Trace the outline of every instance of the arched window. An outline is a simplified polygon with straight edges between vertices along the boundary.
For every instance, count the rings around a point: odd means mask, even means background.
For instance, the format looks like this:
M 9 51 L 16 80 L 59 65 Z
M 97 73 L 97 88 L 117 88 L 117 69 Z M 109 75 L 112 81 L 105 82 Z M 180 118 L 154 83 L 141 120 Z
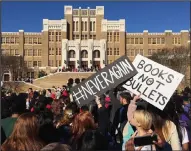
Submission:
M 90 31 L 93 31 L 93 24 L 91 20 L 90 23 Z
M 73 50 L 69 50 L 68 55 L 69 58 L 75 58 L 75 51 Z
M 87 50 L 82 50 L 81 53 L 81 57 L 84 58 L 88 58 L 88 54 Z
M 73 21 L 73 31 L 77 30 L 76 29 L 75 26 L 75 23 L 77 22 Z
M 81 25 L 81 31 L 84 31 L 84 22 L 82 20 Z
M 85 22 L 85 31 L 87 31 L 87 22 Z
M 95 24 L 95 20 L 93 23 L 93 31 L 95 31 L 96 25 Z
M 98 50 L 94 50 L 93 53 L 93 58 L 100 58 L 100 51 Z
M 76 31 L 78 31 L 78 28 L 79 24 L 78 26 L 78 20 L 76 23 Z

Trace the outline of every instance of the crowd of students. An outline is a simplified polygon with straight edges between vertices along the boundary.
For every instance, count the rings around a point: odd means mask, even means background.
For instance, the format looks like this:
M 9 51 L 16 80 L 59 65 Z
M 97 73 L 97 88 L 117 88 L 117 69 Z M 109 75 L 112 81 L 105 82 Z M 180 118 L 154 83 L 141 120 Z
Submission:
M 191 117 L 190 113 L 191 109 L 190 102 L 191 89 L 187 88 L 179 95 L 176 91 L 166 106 L 163 111 L 153 106 L 140 98 L 140 96 L 136 96 L 126 91 L 120 86 L 107 92 L 101 96 L 96 96 L 94 101 L 90 101 L 90 103 L 79 108 L 73 99 L 70 94 L 70 89 L 73 85 L 71 83 L 61 88 L 55 88 L 55 91 L 48 90 L 44 90 L 40 92 L 34 91 L 30 88 L 27 93 L 22 93 L 18 94 L 10 93 L 2 94 L 1 103 L 1 151 L 40 151 L 58 151 L 60 150 L 65 151 L 78 150 L 83 151 L 106 150 L 122 150 L 126 151 L 149 150 L 167 151 L 178 150 L 189 151 L 191 136 Z M 140 146 L 136 146 L 135 139 L 145 136 L 156 136 L 156 139 L 150 144 Z
M 71 67 L 66 67 L 68 68 L 63 67 L 61 70 L 59 66 L 57 70 L 55 71 L 57 72 L 95 72 L 100 70 L 101 68 L 101 67 L 97 65 L 98 66 L 91 66 L 91 68 L 89 68 L 86 66 L 80 67 L 79 65 L 77 68 Z

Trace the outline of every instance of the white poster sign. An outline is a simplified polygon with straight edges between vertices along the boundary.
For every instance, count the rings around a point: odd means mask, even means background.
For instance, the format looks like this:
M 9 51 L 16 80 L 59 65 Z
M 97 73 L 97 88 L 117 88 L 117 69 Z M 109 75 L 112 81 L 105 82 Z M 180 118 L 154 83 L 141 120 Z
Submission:
M 135 76 L 126 82 L 123 86 L 125 88 L 133 93 L 137 95 L 141 94 L 141 96 L 140 97 L 149 103 L 153 105 L 161 110 L 163 110 L 166 105 L 170 99 L 176 89 L 184 77 L 185 76 L 171 69 L 153 61 L 147 58 L 140 55 L 137 55 L 133 63 L 138 72 Z

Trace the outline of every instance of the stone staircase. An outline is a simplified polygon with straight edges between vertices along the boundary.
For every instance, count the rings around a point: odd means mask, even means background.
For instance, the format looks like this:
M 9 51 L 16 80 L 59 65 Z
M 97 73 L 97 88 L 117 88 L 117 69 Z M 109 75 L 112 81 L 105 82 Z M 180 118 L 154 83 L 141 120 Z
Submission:
M 32 88 L 34 90 L 42 90 L 43 88 L 30 83 L 29 83 L 22 81 L 7 81 L 3 82 L 3 87 L 6 89 L 10 89 L 17 93 L 23 93 L 27 92 L 29 88 Z
M 68 81 L 68 79 L 72 78 L 73 79 L 75 80 L 77 78 L 81 79 L 83 78 L 87 78 L 96 72 L 56 72 L 58 73 L 50 74 L 47 76 L 36 79 L 33 82 L 33 84 L 39 87 L 44 88 L 52 88 L 53 86 L 57 87 L 61 87 L 62 85 L 66 85 Z

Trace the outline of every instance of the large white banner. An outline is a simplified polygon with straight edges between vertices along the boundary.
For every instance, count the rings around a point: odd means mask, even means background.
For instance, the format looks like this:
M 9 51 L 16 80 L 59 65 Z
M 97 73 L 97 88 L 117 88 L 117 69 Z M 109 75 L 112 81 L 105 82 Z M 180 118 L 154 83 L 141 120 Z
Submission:
M 137 55 L 133 63 L 138 72 L 135 76 L 126 82 L 123 86 L 125 88 L 133 93 L 137 95 L 141 94 L 141 96 L 140 97 L 149 103 L 162 110 L 163 110 L 166 105 L 170 99 L 176 89 L 184 77 L 185 76 L 171 69 L 153 61 L 147 58 L 140 55 Z

